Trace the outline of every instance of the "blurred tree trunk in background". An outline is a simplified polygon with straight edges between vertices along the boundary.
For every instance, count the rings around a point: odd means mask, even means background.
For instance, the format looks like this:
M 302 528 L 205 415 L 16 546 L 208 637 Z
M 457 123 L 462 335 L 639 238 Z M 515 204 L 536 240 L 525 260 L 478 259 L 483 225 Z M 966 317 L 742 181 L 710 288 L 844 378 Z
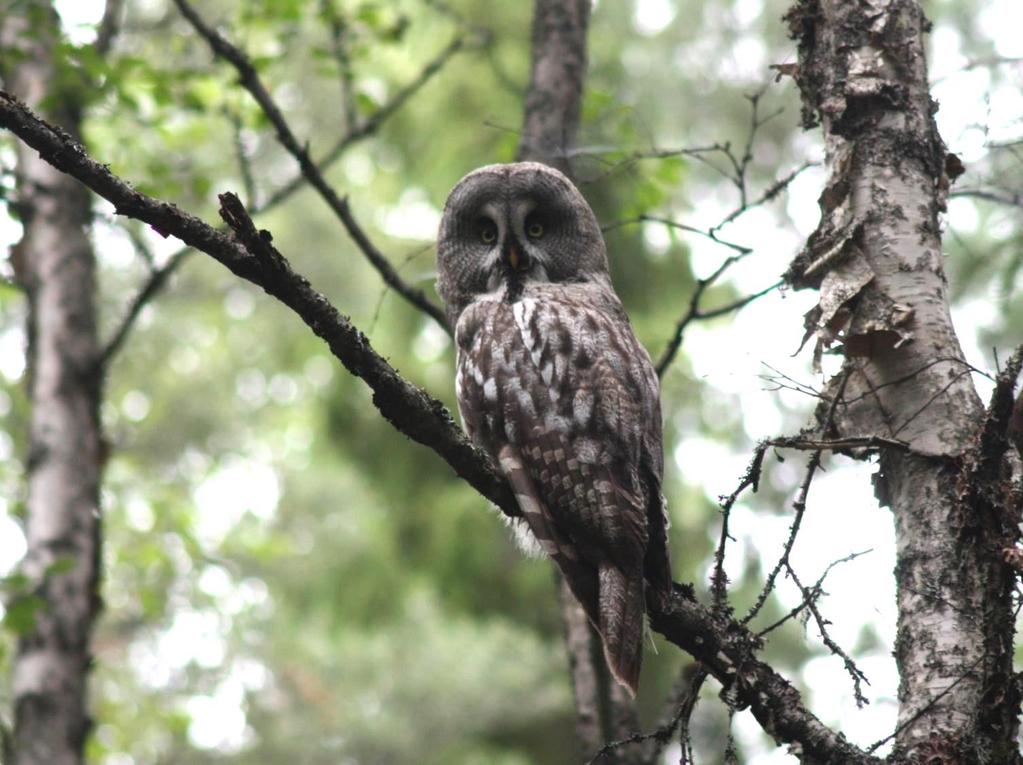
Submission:
M 94 256 L 89 236 L 90 202 L 88 191 L 75 180 L 56 170 L 27 146 L 17 144 L 17 211 L 25 231 L 13 254 L 17 282 L 28 298 L 28 381 L 31 406 L 26 510 L 27 552 L 21 571 L 26 580 L 24 593 L 7 606 L 24 614 L 13 670 L 14 733 L 8 744 L 11 765 L 71 765 L 82 761 L 84 744 L 91 724 L 87 710 L 87 677 L 91 660 L 89 637 L 100 605 L 97 589 L 100 543 L 99 488 L 103 449 L 99 420 L 101 384 L 94 291 Z M 77 139 L 80 132 L 83 83 L 74 81 L 59 52 L 61 33 L 56 12 L 47 0 L 7 2 L 0 15 L 0 43 L 4 86 Z
M 841 372 L 830 381 L 817 412 L 817 431 L 825 438 L 880 436 L 905 442 L 906 449 L 884 448 L 875 482 L 876 495 L 894 514 L 897 552 L 898 630 L 895 653 L 901 679 L 895 757 L 935 763 L 1018 763 L 1019 684 L 1012 667 L 1014 573 L 1001 557 L 1018 539 L 1019 495 L 1010 478 L 1019 459 L 1008 449 L 1008 410 L 984 412 L 951 320 L 940 228 L 950 182 L 963 170 L 957 158 L 948 154 L 934 122 L 923 42 L 929 24 L 916 0 L 852 4 L 842 0 L 799 0 L 786 16 L 800 49 L 797 76 L 804 100 L 804 127 L 823 127 L 829 180 L 820 200 L 822 221 L 788 274 L 794 286 L 820 289 L 820 303 L 810 316 L 818 336 L 817 354 L 838 338 L 846 358 Z
M 522 128 L 517 154 L 517 160 L 542 162 L 573 177 L 571 155 L 576 144 L 587 66 L 587 36 L 590 13 L 590 0 L 535 0 L 531 33 L 531 69 L 529 85 L 524 98 Z M 599 635 L 560 574 L 555 570 L 576 710 L 576 732 L 587 758 L 593 756 L 606 742 L 623 739 L 639 730 L 636 705 L 612 678 L 605 662 Z M 646 761 L 640 746 L 627 746 L 610 751 L 601 758 L 610 765 L 641 765 Z

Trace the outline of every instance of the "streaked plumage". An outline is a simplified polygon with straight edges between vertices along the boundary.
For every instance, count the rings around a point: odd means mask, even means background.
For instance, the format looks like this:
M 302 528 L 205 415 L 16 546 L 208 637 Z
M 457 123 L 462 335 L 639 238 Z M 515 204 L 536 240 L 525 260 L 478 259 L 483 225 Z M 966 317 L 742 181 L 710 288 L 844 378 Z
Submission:
M 638 342 L 610 280 L 604 243 L 597 220 L 579 192 L 561 172 L 536 163 L 487 166 L 466 176 L 452 191 L 445 209 L 438 243 L 439 289 L 456 329 L 457 357 L 456 389 L 460 411 L 469 436 L 494 457 L 512 486 L 533 544 L 553 559 L 601 635 L 608 664 L 616 678 L 635 694 L 640 667 L 645 606 L 644 579 L 657 588 L 671 587 L 661 484 L 663 468 L 658 380 L 647 353 Z

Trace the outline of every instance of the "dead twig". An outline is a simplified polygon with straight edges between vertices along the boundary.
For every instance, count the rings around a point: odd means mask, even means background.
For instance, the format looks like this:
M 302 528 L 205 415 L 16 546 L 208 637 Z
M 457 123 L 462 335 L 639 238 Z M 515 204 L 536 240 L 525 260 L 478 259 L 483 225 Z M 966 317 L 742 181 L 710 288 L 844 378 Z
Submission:
M 827 630 L 827 625 L 831 623 L 823 617 L 817 605 L 817 601 L 822 594 L 819 585 L 812 591 L 805 588 L 790 563 L 786 561 L 785 565 L 787 574 L 799 589 L 803 597 L 803 601 L 813 617 L 825 646 L 835 655 L 842 659 L 845 667 L 853 681 L 854 687 L 854 696 L 858 709 L 870 703 L 862 692 L 862 683 L 870 684 L 864 673 L 860 670 L 852 659 L 831 637 Z
M 740 623 L 745 626 L 758 614 L 774 588 L 777 577 L 781 570 L 789 564 L 789 557 L 799 531 L 806 506 L 808 492 L 814 476 L 821 463 L 822 450 L 814 450 L 809 459 L 804 478 L 793 506 L 795 513 L 781 556 L 769 575 L 755 603 Z M 838 405 L 850 376 L 852 370 L 847 370 L 843 376 L 835 396 L 830 403 L 828 411 L 820 427 L 820 434 L 827 433 L 831 428 Z

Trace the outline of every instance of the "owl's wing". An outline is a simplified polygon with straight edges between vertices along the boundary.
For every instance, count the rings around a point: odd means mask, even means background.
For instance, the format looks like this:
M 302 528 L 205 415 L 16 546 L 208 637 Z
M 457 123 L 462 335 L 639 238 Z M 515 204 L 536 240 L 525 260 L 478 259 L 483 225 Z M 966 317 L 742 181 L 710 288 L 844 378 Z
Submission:
M 639 670 L 644 610 L 644 558 L 650 580 L 658 586 L 670 583 L 660 483 L 662 467 L 657 379 L 648 356 L 634 336 L 616 298 L 582 286 L 544 285 L 543 293 L 514 302 L 480 301 L 463 312 L 456 335 L 460 347 L 457 384 L 463 420 L 472 437 L 497 457 L 516 494 L 526 520 L 540 547 L 558 563 L 573 591 L 602 635 L 609 665 L 622 682 L 634 691 Z
M 667 524 L 662 493 L 663 456 L 659 382 L 648 353 L 638 341 L 616 296 L 608 289 L 592 285 L 545 285 L 534 300 L 524 299 L 511 307 L 517 330 L 553 406 L 554 414 L 535 424 L 528 455 L 536 454 L 536 446 L 545 446 L 540 455 L 564 452 L 566 458 L 549 467 L 536 462 L 533 471 L 548 469 L 557 480 L 550 482 L 552 509 L 581 545 L 589 538 L 612 559 L 631 566 L 637 544 L 646 560 L 646 576 L 656 587 L 670 587 L 671 578 L 666 543 Z
M 616 297 L 608 291 L 583 286 L 561 290 L 548 286 L 532 304 L 524 299 L 512 309 L 520 335 L 555 407 L 556 415 L 535 426 L 524 449 L 531 474 L 539 475 L 556 525 L 564 528 L 584 559 L 596 565 L 598 581 L 597 626 L 602 635 L 608 664 L 618 679 L 635 692 L 639 674 L 645 606 L 644 573 L 656 588 L 671 587 L 661 478 L 663 467 L 658 380 L 647 352 L 640 346 Z

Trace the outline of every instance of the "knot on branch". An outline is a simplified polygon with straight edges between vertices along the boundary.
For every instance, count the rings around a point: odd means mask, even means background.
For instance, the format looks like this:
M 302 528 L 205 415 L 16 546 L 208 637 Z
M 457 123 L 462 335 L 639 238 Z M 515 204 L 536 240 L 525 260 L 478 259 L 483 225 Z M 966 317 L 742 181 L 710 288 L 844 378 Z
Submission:
M 287 261 L 272 244 L 273 238 L 269 231 L 257 229 L 244 205 L 235 193 L 230 191 L 217 195 L 220 202 L 219 214 L 234 233 L 236 238 L 258 262 L 263 275 L 263 285 L 265 289 L 272 283 L 284 284 L 293 271 Z

